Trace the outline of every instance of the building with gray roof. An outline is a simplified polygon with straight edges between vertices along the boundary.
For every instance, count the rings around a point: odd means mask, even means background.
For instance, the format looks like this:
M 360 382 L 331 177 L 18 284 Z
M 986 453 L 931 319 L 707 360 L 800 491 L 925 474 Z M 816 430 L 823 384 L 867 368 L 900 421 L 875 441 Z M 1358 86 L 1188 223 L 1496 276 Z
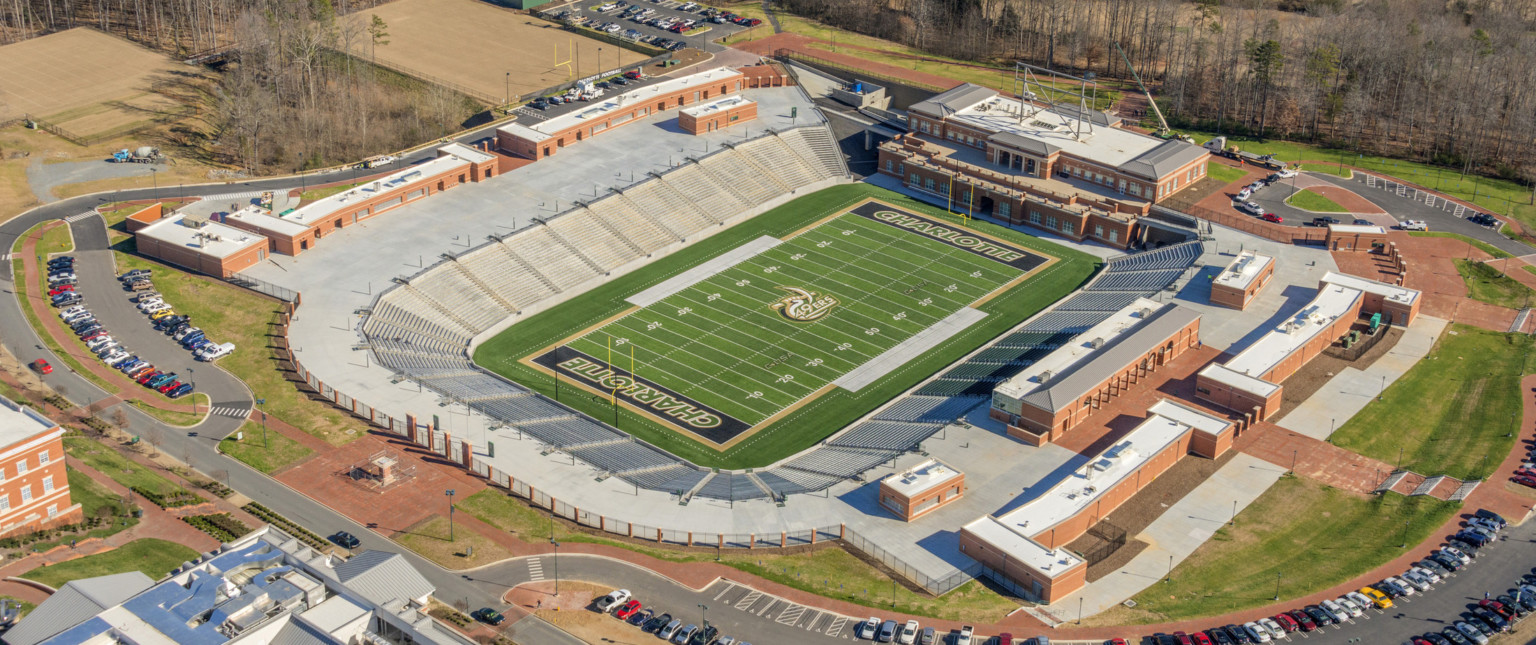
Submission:
M 367 550 L 347 559 L 320 552 L 269 525 L 183 565 L 158 583 L 137 572 L 69 582 L 2 637 L 4 645 L 76 645 L 117 642 L 163 645 L 405 645 L 418 644 L 469 645 L 473 642 L 425 613 L 434 587 L 398 553 Z

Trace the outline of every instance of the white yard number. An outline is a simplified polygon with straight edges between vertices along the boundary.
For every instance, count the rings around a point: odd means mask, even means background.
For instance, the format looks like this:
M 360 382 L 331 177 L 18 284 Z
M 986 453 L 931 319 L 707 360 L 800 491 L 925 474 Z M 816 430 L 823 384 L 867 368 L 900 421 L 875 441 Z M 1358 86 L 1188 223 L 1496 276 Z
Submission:
M 892 318 L 895 321 L 899 321 L 905 319 L 907 316 L 906 312 L 900 312 L 900 313 L 893 315 Z
M 735 283 L 735 286 L 742 287 L 746 286 L 750 284 L 750 280 L 744 279 Z
M 805 258 L 807 256 L 803 253 L 797 253 L 789 258 L 797 261 Z
M 874 335 L 879 333 L 879 328 L 872 327 L 865 330 L 866 335 Z
M 677 311 L 678 315 L 687 315 L 693 311 L 691 307 L 684 307 Z
M 854 230 L 845 230 L 840 233 L 845 236 L 849 236 L 854 234 Z
M 851 349 L 851 343 L 842 343 L 835 348 L 836 351 L 843 351 Z
M 647 324 L 647 330 L 654 330 L 658 328 L 662 327 L 662 323 L 658 322 L 652 322 Z
M 759 391 L 755 391 L 750 393 L 747 397 L 749 399 L 761 398 L 763 395 L 763 393 Z
M 616 338 L 613 343 L 617 346 L 622 346 L 628 342 L 628 338 Z
M 707 301 L 711 302 L 717 300 L 722 296 L 718 293 L 712 293 L 707 296 Z
M 817 367 L 823 364 L 823 360 L 820 358 L 816 358 L 809 361 L 805 364 L 808 367 Z
M 917 303 L 921 306 L 928 306 L 932 304 L 931 298 L 926 298 Z
M 775 265 L 771 266 L 765 268 L 763 272 L 766 274 L 770 274 L 776 272 L 779 268 L 779 266 Z
M 952 284 L 944 288 L 944 291 L 948 293 L 954 292 L 958 289 L 958 285 Z
M 970 274 L 970 277 L 975 278 L 981 278 L 983 274 L 979 271 L 977 271 Z
M 794 377 L 792 376 L 794 375 L 786 374 L 777 378 L 776 381 L 778 383 L 787 383 L 793 381 Z
M 819 242 L 815 245 L 819 248 L 824 248 L 831 245 L 832 241 L 828 240 L 830 241 L 825 241 Z

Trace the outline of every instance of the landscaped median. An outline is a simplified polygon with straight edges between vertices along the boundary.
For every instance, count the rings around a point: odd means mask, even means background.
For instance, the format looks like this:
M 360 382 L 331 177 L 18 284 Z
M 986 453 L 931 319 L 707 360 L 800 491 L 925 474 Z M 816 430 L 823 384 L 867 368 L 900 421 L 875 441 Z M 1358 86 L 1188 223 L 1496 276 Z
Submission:
M 114 549 L 57 564 L 43 566 L 23 573 L 20 577 L 57 588 L 70 581 L 75 580 L 123 573 L 138 570 L 153 580 L 159 579 L 183 563 L 196 559 L 199 554 L 193 549 L 176 543 L 154 538 L 141 538 Z
M 1312 190 L 1302 189 L 1285 200 L 1287 204 L 1306 211 L 1328 213 L 1340 213 L 1349 212 L 1344 207 L 1330 199 Z
M 219 443 L 220 451 L 266 474 L 270 474 L 291 464 L 297 463 L 314 454 L 313 450 L 275 430 L 270 428 L 263 428 L 260 423 L 247 421 L 240 429 L 238 433 L 232 433 Z

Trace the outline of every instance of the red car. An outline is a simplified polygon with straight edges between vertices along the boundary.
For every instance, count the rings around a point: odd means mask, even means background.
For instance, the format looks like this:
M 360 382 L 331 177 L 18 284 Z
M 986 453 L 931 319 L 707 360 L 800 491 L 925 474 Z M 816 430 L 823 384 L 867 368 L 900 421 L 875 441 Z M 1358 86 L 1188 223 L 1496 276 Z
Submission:
M 1305 632 L 1310 632 L 1318 628 L 1316 624 L 1308 614 L 1300 610 L 1291 610 L 1289 614 L 1299 626 L 1300 631 Z
M 48 291 L 48 296 L 56 296 L 65 293 L 75 291 L 75 285 L 62 285 L 53 288 Z
M 40 359 L 35 361 L 31 364 L 31 368 L 40 374 L 44 374 L 44 375 L 52 373 L 53 367 L 45 360 Z
M 1127 645 L 1127 643 L 1124 639 L 1120 638 L 1114 638 L 1107 641 L 1106 640 L 1104 645 Z
M 171 382 L 167 383 L 156 389 L 162 393 L 167 393 L 183 384 L 179 381 L 173 379 Z
M 1499 602 L 1494 600 L 1485 599 L 1478 602 L 1480 607 L 1484 607 L 1496 613 L 1507 620 L 1513 620 L 1514 616 L 1514 612 L 1510 609 Z
M 1189 634 L 1182 631 L 1175 631 L 1173 634 L 1179 645 L 1194 645 L 1194 641 Z
M 164 372 L 157 370 L 152 370 L 142 375 L 136 380 L 139 384 L 143 385 L 148 383 L 148 381 L 155 377 L 162 375 Z
M 1275 213 L 1267 213 L 1261 217 L 1265 221 L 1278 223 L 1283 222 L 1283 218 Z
M 1517 476 L 1512 478 L 1515 483 L 1532 488 L 1536 488 L 1536 477 L 1524 476 Z
M 1280 613 L 1271 618 L 1281 626 L 1282 630 L 1288 633 L 1294 632 L 1300 629 L 1299 625 L 1292 617 L 1285 613 Z
M 632 599 L 619 608 L 614 612 L 614 616 L 621 620 L 627 619 L 640 610 L 642 606 L 640 602 Z
M 1202 632 L 1197 632 L 1190 635 L 1193 641 L 1194 645 L 1213 645 L 1213 644 L 1209 636 Z

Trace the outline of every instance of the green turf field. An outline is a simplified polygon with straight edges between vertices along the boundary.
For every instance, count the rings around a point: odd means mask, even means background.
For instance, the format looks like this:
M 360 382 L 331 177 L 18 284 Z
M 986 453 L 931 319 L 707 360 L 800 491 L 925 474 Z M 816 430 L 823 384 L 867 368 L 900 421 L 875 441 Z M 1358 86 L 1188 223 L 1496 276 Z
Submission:
M 603 361 L 627 371 L 633 355 L 635 370 L 647 379 L 754 427 L 894 346 L 1025 274 L 1023 270 L 905 229 L 852 214 L 843 214 L 670 296 L 572 340 L 566 346 Z
M 873 186 L 858 184 L 831 188 L 800 198 L 719 233 L 519 323 L 476 347 L 476 363 L 703 467 L 740 468 L 766 465 L 810 446 L 1077 288 L 1099 267 L 1096 258 L 998 225 L 960 219 L 941 210 Z M 640 411 L 621 386 L 615 407 L 600 374 L 587 388 L 576 388 L 571 372 L 562 368 L 558 393 L 550 356 L 566 363 L 575 352 L 605 371 L 612 342 L 612 373 L 627 376 L 633 347 L 637 387 L 647 384 L 702 404 L 755 429 L 753 433 L 732 444 L 680 430 L 654 410 Z M 986 315 L 930 349 L 910 352 L 887 374 L 855 390 L 829 385 L 872 358 L 968 306 Z M 1034 259 L 1036 267 L 994 258 L 860 215 L 845 215 L 872 197 L 905 212 L 938 222 L 951 230 Z M 763 236 L 781 239 L 782 243 L 640 308 L 629 298 Z M 788 312 L 811 321 L 795 321 L 771 305 L 785 301 Z

